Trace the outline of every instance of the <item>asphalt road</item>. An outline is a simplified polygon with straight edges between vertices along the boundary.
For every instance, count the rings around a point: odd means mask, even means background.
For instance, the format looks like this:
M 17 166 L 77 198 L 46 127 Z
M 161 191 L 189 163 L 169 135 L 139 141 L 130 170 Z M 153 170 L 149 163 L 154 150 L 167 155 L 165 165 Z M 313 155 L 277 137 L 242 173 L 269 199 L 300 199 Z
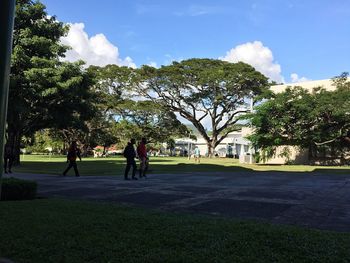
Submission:
M 34 180 L 38 182 L 38 196 L 46 198 L 56 197 L 72 199 L 95 200 L 107 202 L 123 203 L 168 211 L 206 214 L 245 219 L 252 219 L 279 224 L 288 224 L 320 229 L 350 232 L 350 175 L 329 175 L 310 173 L 278 172 L 234 172 L 230 173 L 213 173 L 165 174 L 149 175 L 147 179 L 132 181 L 126 181 L 120 176 L 100 176 L 62 177 L 54 175 L 14 174 L 15 177 Z

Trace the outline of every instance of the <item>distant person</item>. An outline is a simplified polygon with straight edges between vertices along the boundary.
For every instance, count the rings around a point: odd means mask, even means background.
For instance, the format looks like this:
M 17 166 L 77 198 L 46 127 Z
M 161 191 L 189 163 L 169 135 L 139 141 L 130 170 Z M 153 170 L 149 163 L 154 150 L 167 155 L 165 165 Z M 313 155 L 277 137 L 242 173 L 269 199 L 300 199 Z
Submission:
M 14 159 L 14 157 L 13 150 L 11 146 L 8 142 L 5 144 L 4 151 L 4 173 L 12 173 L 12 167 Z
M 183 151 L 183 155 L 184 157 L 188 156 L 188 151 L 186 150 Z
M 69 161 L 69 164 L 67 168 L 63 173 L 63 176 L 66 176 L 67 172 L 73 167 L 75 172 L 75 176 L 78 177 L 80 176 L 79 173 L 77 166 L 76 159 L 79 158 L 81 162 L 80 150 L 77 146 L 77 145 L 76 141 L 73 141 L 70 146 L 68 151 L 67 158 L 67 164 Z
M 136 141 L 134 140 L 136 139 L 131 139 L 127 146 L 125 147 L 124 152 L 123 154 L 127 161 L 127 162 L 125 170 L 124 177 L 125 180 L 129 180 L 128 176 L 131 166 L 133 167 L 132 174 L 132 178 L 133 180 L 137 180 L 136 175 L 137 166 L 135 160 L 136 154 L 134 146 Z
M 200 151 L 198 147 L 196 147 L 194 151 L 194 158 L 195 162 L 201 163 L 200 162 Z
M 143 178 L 142 177 L 146 178 L 146 173 L 148 169 L 148 160 L 146 146 L 147 142 L 146 138 L 142 138 L 140 143 L 137 148 L 137 152 L 140 162 L 139 178 Z

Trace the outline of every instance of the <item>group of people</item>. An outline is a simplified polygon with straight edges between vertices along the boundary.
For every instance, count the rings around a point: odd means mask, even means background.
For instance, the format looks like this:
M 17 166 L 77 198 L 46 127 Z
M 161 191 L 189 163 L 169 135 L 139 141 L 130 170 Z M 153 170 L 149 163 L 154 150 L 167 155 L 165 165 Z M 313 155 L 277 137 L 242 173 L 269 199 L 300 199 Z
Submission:
M 136 139 L 131 139 L 128 143 L 124 150 L 123 154 L 126 159 L 126 165 L 124 175 L 124 180 L 130 180 L 128 176 L 130 170 L 132 167 L 132 174 L 131 179 L 135 180 L 139 179 L 136 177 L 137 167 L 135 158 L 138 158 L 140 162 L 139 174 L 139 178 L 146 178 L 146 173 L 148 169 L 148 159 L 146 146 L 147 142 L 146 138 L 142 138 L 135 151 Z M 61 175 L 66 176 L 69 170 L 73 167 L 75 174 L 76 178 L 80 176 L 76 161 L 79 158 L 81 162 L 81 157 L 80 150 L 77 145 L 77 141 L 73 141 L 68 149 L 67 158 L 68 167 L 64 171 Z M 12 150 L 9 144 L 6 144 L 4 154 L 4 173 L 12 173 L 11 169 L 13 162 L 13 156 Z M 194 151 L 194 156 L 195 162 L 200 163 L 200 152 L 197 146 Z
M 146 173 L 148 166 L 148 160 L 147 156 L 146 143 L 147 143 L 146 138 L 142 138 L 136 150 L 135 149 L 134 144 L 135 146 L 136 141 L 135 139 L 131 139 L 127 146 L 125 147 L 124 152 L 124 157 L 126 158 L 127 162 L 124 174 L 124 178 L 125 180 L 129 180 L 129 179 L 128 175 L 131 167 L 132 167 L 132 175 L 131 179 L 133 180 L 137 180 L 136 173 L 137 167 L 136 163 L 135 158 L 138 157 L 140 161 L 139 178 L 143 178 L 142 177 L 146 178 Z
M 124 175 L 124 180 L 131 180 L 128 176 L 130 170 L 132 167 L 132 174 L 131 179 L 135 180 L 139 179 L 136 177 L 137 167 L 135 158 L 138 158 L 140 162 L 139 174 L 139 178 L 146 178 L 146 173 L 148 169 L 148 159 L 146 146 L 147 142 L 146 138 L 142 138 L 136 149 L 135 150 L 136 139 L 131 139 L 128 143 L 124 150 L 123 154 L 126 159 L 126 165 Z M 80 150 L 77 145 L 77 141 L 73 141 L 68 149 L 67 158 L 68 167 L 64 171 L 61 175 L 66 176 L 69 170 L 73 167 L 75 174 L 76 178 L 80 176 L 76 161 L 81 158 Z M 13 162 L 13 154 L 10 146 L 6 143 L 4 154 L 4 173 L 12 173 L 11 169 Z M 200 152 L 197 146 L 194 151 L 194 158 L 196 162 L 200 163 Z
M 132 175 L 131 180 L 137 180 L 136 174 L 137 168 L 135 159 L 137 156 L 140 161 L 139 178 L 146 178 L 146 174 L 148 167 L 148 162 L 147 151 L 146 146 L 147 142 L 146 138 L 142 138 L 139 144 L 135 150 L 136 139 L 131 139 L 128 143 L 124 150 L 123 154 L 127 161 L 125 170 L 124 175 L 124 180 L 130 180 L 128 176 L 129 172 L 132 166 Z M 76 178 L 80 176 L 77 166 L 76 160 L 79 158 L 81 162 L 81 158 L 80 150 L 77 146 L 76 141 L 73 141 L 68 149 L 67 158 L 68 167 L 65 170 L 62 175 L 65 176 L 72 167 L 74 168 Z

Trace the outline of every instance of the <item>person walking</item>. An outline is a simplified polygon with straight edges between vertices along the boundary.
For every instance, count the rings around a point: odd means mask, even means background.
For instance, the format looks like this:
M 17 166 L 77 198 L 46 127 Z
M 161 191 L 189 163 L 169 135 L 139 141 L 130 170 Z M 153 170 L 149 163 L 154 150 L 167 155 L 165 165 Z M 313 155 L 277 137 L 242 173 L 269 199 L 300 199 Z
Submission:
M 131 167 L 133 167 L 132 174 L 132 178 L 133 180 L 137 180 L 136 175 L 137 166 L 135 161 L 136 153 L 134 148 L 134 144 L 136 143 L 135 139 L 131 139 L 127 146 L 125 147 L 124 152 L 123 154 L 127 161 L 127 162 L 124 174 L 124 178 L 125 180 L 129 180 L 128 175 L 129 172 Z
M 67 168 L 63 173 L 63 176 L 66 176 L 67 172 L 73 167 L 75 172 L 75 176 L 78 177 L 80 176 L 77 166 L 76 159 L 79 158 L 81 162 L 80 150 L 77 146 L 77 145 L 76 141 L 72 141 L 72 142 L 69 148 L 67 156 L 67 164 L 69 161 L 69 164 Z
M 14 159 L 14 157 L 13 150 L 11 146 L 8 142 L 5 144 L 4 151 L 4 173 L 12 173 L 12 167 Z
M 199 146 L 197 146 L 194 151 L 194 156 L 195 162 L 201 163 L 200 162 L 200 151 L 198 147 Z
M 140 143 L 137 148 L 137 152 L 140 162 L 139 178 L 145 177 L 146 179 L 146 172 L 148 167 L 148 163 L 146 146 L 147 142 L 146 138 L 142 138 Z

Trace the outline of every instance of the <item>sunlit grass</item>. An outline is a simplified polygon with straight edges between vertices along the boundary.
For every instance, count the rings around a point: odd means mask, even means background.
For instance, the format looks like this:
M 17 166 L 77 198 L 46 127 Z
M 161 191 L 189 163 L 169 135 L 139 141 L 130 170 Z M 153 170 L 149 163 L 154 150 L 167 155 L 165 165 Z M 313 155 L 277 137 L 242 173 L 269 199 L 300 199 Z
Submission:
M 237 159 L 223 158 L 201 158 L 200 164 L 195 163 L 194 159 L 190 159 L 183 157 L 150 157 L 150 173 L 199 173 L 204 172 L 208 173 L 213 172 L 256 171 L 306 172 L 329 173 L 335 173 L 350 174 L 350 166 L 322 166 L 300 165 L 284 165 L 240 164 Z M 14 168 L 14 171 L 26 173 L 36 173 L 61 174 L 66 167 L 66 158 L 62 156 L 36 155 L 26 155 L 21 157 L 22 161 L 21 166 Z M 83 158 L 82 162 L 77 161 L 79 169 L 82 175 L 122 175 L 125 167 L 125 159 L 119 155 L 118 157 L 100 158 Z

